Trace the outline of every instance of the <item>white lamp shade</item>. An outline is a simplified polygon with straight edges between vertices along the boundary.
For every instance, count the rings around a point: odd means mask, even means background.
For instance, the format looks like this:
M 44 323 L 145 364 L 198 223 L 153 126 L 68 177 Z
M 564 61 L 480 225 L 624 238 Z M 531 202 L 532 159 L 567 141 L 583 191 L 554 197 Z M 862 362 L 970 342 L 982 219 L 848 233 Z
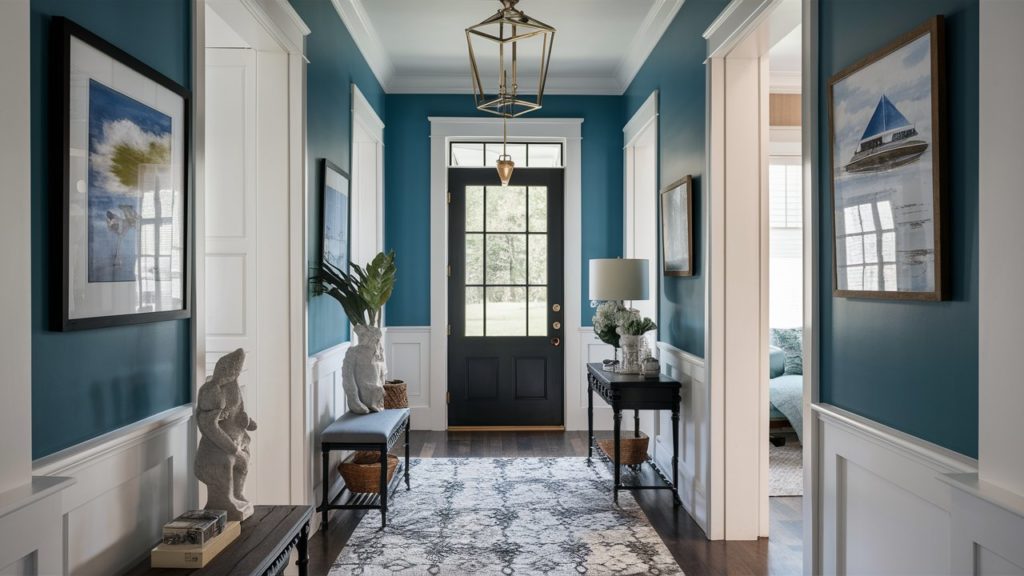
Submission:
M 589 261 L 589 300 L 598 301 L 646 300 L 649 296 L 649 263 L 647 259 L 593 259 Z

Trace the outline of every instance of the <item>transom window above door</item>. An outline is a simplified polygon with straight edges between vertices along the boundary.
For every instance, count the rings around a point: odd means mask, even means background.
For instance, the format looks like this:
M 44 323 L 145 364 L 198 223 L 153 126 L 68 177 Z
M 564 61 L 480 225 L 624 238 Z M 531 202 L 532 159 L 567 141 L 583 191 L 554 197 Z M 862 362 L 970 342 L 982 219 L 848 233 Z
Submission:
M 531 142 L 529 143 L 507 143 L 507 154 L 511 157 L 517 168 L 563 168 L 563 145 L 559 143 L 549 143 Z M 494 167 L 502 151 L 502 142 L 451 142 L 450 147 L 450 167 L 459 168 Z

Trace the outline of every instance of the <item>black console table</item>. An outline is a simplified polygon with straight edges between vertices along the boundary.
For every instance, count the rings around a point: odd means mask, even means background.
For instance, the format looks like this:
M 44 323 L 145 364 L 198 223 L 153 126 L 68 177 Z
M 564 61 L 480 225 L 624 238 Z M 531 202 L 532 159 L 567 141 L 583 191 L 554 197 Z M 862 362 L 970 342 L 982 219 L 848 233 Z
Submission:
M 671 489 L 676 506 L 681 502 L 677 493 L 678 477 L 678 436 L 681 398 L 680 393 L 682 383 L 664 375 L 649 378 L 641 375 L 621 374 L 605 371 L 600 363 L 591 363 L 587 365 L 588 373 L 588 459 L 592 457 L 594 441 L 593 400 L 595 392 L 610 405 L 613 411 L 614 431 L 614 452 L 613 456 L 614 478 L 613 497 L 616 501 L 619 490 L 653 489 Z M 648 460 L 652 467 L 667 485 L 623 485 L 620 480 L 621 422 L 623 410 L 634 410 L 634 434 L 639 436 L 639 410 L 671 410 L 673 449 L 671 480 L 665 478 L 661 471 Z

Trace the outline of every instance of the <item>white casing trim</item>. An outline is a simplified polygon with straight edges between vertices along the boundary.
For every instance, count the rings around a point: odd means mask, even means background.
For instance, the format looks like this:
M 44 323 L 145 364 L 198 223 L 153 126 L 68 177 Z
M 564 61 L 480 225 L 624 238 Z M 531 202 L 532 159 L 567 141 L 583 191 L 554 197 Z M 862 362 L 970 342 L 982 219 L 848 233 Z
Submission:
M 749 31 L 754 30 L 761 19 L 770 13 L 770 8 L 780 0 L 732 0 L 720 14 L 703 33 L 703 37 L 707 40 L 707 57 L 723 56 L 733 49 L 736 44 L 744 38 Z
M 630 146 L 638 136 L 642 134 L 651 123 L 656 122 L 659 115 L 658 108 L 658 103 L 659 91 L 655 89 L 648 97 L 623 128 L 624 148 Z
M 328 425 L 347 411 L 347 405 L 342 384 L 342 368 L 345 355 L 352 343 L 344 342 L 309 357 L 306 364 L 306 380 L 310 386 L 309 397 L 312 417 L 307 423 L 302 437 L 306 443 L 306 461 L 304 475 L 308 483 L 305 488 L 307 496 L 305 502 L 316 505 L 321 501 L 322 489 L 320 434 Z M 335 466 L 347 453 L 338 452 L 331 455 L 331 463 L 329 471 L 329 481 L 335 494 L 340 478 Z M 312 522 L 312 531 L 319 530 L 320 522 Z
M 447 426 L 447 266 L 448 213 L 446 200 L 449 142 L 460 139 L 484 141 L 501 141 L 502 118 L 430 117 L 431 131 L 430 246 L 431 356 L 430 418 L 420 426 L 433 430 L 445 430 Z M 581 176 L 582 164 L 581 131 L 583 118 L 530 118 L 526 117 L 509 123 L 509 140 L 563 142 L 565 175 L 564 194 L 564 253 L 565 275 L 563 312 L 566 411 L 564 420 L 567 429 L 579 429 L 580 419 L 584 430 L 586 425 L 585 409 L 581 418 L 571 399 L 580 386 L 585 385 L 583 366 L 572 359 L 580 357 L 582 220 Z

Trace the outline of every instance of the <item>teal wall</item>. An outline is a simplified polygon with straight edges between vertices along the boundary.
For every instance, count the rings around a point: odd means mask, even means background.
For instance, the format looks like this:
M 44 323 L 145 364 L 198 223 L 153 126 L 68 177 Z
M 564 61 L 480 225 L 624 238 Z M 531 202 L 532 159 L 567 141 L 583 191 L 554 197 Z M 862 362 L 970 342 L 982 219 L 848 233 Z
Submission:
M 395 249 L 399 274 L 394 292 L 387 309 L 387 323 L 391 326 L 426 326 L 430 324 L 430 137 L 429 116 L 477 116 L 471 95 L 388 95 L 385 152 L 385 242 L 387 249 Z M 590 325 L 593 314 L 587 296 L 588 259 L 622 256 L 622 131 L 621 98 L 614 96 L 545 96 L 543 108 L 530 117 L 567 117 L 582 118 L 582 278 L 581 301 L 583 325 Z
M 931 0 L 927 2 L 880 0 L 823 0 L 820 5 L 819 131 L 821 222 L 820 260 L 821 402 L 827 402 L 972 457 L 978 456 L 978 69 L 979 15 L 978 0 Z M 827 95 L 829 77 L 909 31 L 937 13 L 946 16 L 947 45 L 948 131 L 944 144 L 948 150 L 946 178 L 950 210 L 943 226 L 951 238 L 952 300 L 940 303 L 918 303 L 832 297 L 831 215 Z
M 377 113 L 385 121 L 385 93 L 329 0 L 291 0 L 292 5 L 312 31 L 306 39 L 307 73 L 307 107 L 308 219 L 309 267 L 317 265 L 321 256 L 320 199 L 320 162 L 324 157 L 350 174 L 351 110 L 351 84 L 355 83 Z M 310 296 L 308 317 L 308 351 L 311 355 L 348 340 L 348 322 L 339 303 L 328 296 Z
M 659 305 L 659 339 L 699 357 L 705 355 L 705 295 L 707 282 L 706 267 L 701 254 L 705 244 L 704 215 L 706 211 L 705 191 L 705 128 L 706 74 L 704 62 L 708 50 L 702 34 L 727 4 L 727 0 L 691 0 L 685 3 L 624 94 L 625 120 L 630 119 L 655 89 L 659 91 L 659 190 L 687 175 L 693 176 L 693 231 L 694 275 L 690 277 L 666 277 L 659 274 L 661 293 Z M 660 261 L 651 264 L 660 268 Z
M 190 0 L 105 0 L 86 2 L 79 0 L 31 0 L 31 117 L 32 191 L 31 209 L 32 265 L 32 458 L 39 458 L 189 401 L 191 376 L 190 320 L 183 320 L 64 333 L 50 330 L 55 295 L 62 278 L 50 270 L 57 233 L 50 216 L 61 207 L 51 199 L 51 176 L 57 168 L 50 163 L 50 90 L 48 75 L 50 69 L 49 28 L 52 16 L 65 16 L 122 49 L 189 89 L 191 82 L 191 39 Z

